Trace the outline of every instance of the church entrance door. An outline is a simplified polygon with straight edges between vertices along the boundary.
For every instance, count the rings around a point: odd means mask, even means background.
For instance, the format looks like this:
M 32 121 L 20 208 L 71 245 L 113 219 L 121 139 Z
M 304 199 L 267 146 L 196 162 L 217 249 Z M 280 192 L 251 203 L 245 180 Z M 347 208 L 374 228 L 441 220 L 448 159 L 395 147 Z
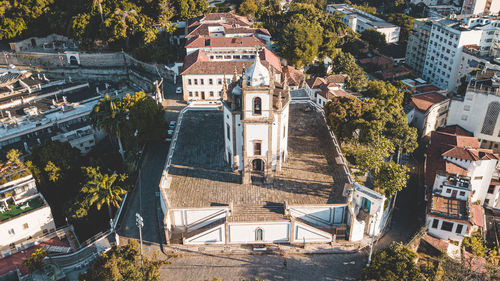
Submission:
M 262 159 L 254 159 L 252 162 L 252 171 L 255 172 L 260 172 L 264 171 L 264 163 Z
M 263 183 L 264 181 L 264 161 L 261 159 L 253 159 L 251 163 L 252 165 L 251 170 L 252 168 L 251 174 L 252 184 L 256 184 L 259 185 Z

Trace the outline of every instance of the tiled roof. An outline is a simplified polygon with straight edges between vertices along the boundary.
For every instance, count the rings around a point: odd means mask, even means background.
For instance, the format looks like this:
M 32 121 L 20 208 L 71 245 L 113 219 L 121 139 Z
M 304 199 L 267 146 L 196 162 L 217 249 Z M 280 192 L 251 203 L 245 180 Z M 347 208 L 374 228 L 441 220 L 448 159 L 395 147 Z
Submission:
M 212 37 L 209 39 L 200 36 L 193 38 L 187 42 L 185 46 L 186 48 L 201 47 L 251 47 L 260 46 L 265 47 L 266 43 L 261 39 L 253 35 L 246 37 Z
M 485 160 L 489 160 L 498 159 L 497 155 L 493 154 L 492 150 L 472 148 L 466 147 L 453 147 L 447 151 L 442 154 L 442 156 L 447 157 L 454 158 L 471 161 Z
M 321 85 L 326 83 L 326 80 L 324 78 L 316 77 L 314 78 L 310 78 L 306 80 L 306 82 L 311 89 L 317 88 L 318 89 L 319 89 Z
M 435 194 L 433 194 L 431 203 L 431 207 L 430 212 L 436 215 L 441 215 L 457 219 L 466 220 L 468 221 L 469 219 L 467 211 L 467 201 L 465 201 L 449 197 L 446 197 Z
M 445 161 L 445 170 L 447 173 L 456 175 L 457 174 L 462 176 L 466 176 L 468 175 L 468 171 L 465 169 L 451 162 L 447 161 Z
M 300 71 L 291 66 L 286 66 L 284 67 L 283 68 L 283 73 L 287 76 L 289 85 L 295 86 L 299 86 L 300 84 L 303 80 L 304 76 L 303 72 Z
M 442 154 L 454 147 L 474 147 L 478 149 L 479 145 L 478 139 L 471 136 L 467 136 L 462 134 L 458 134 L 450 133 L 448 127 L 443 128 L 439 128 L 431 133 L 430 141 L 426 151 L 427 157 L 425 175 L 425 183 L 429 191 L 433 185 L 436 173 L 437 170 L 446 171 L 446 161 L 443 159 Z
M 425 85 L 421 86 L 417 86 L 415 90 L 421 93 L 425 93 L 441 91 L 443 89 L 441 89 L 434 85 Z
M 476 225 L 482 228 L 484 227 L 484 211 L 482 206 L 474 204 L 470 204 L 470 210 L 472 218 L 471 221 L 474 224 L 472 225 Z
M 345 83 L 346 78 L 348 78 L 348 75 L 346 74 L 333 74 L 335 75 L 330 75 L 325 78 L 327 82 L 332 83 Z
M 464 136 L 468 136 L 472 137 L 473 135 L 473 134 L 462 127 L 458 125 L 449 125 L 451 126 L 444 127 L 439 130 L 442 132 L 446 132 L 452 134 Z
M 427 94 L 417 95 L 411 97 L 411 104 L 417 109 L 423 112 L 425 112 L 433 105 L 441 102 L 447 99 L 443 96 L 437 93 L 429 93 Z
M 255 62 L 253 60 L 241 61 L 210 61 L 207 55 L 198 50 L 185 57 L 183 68 L 181 75 L 192 74 L 190 75 L 203 74 L 223 74 L 232 75 L 235 70 L 240 71 L 244 68 L 247 68 Z M 274 68 L 277 73 L 281 73 L 282 71 L 279 57 L 267 49 L 264 48 L 260 53 L 261 62 L 266 68 L 270 65 Z

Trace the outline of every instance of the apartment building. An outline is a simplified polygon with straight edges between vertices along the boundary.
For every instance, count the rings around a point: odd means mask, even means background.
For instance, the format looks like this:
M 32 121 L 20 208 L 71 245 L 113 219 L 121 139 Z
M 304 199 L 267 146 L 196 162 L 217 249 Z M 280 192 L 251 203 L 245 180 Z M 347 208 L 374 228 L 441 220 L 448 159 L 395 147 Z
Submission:
M 482 72 L 477 73 L 475 77 L 470 81 L 464 97 L 453 97 L 450 106 L 447 122 L 448 125 L 458 125 L 471 132 L 479 140 L 481 148 L 490 149 L 500 153 L 500 123 L 498 119 L 500 111 L 500 71 L 487 70 Z
M 416 20 L 412 34 L 409 39 L 406 62 L 418 75 L 449 92 L 455 92 L 460 82 L 459 71 L 462 56 L 463 46 L 477 44 L 485 52 L 491 52 L 496 49 L 495 45 L 498 40 L 498 35 L 496 30 L 500 25 L 499 20 L 489 17 L 451 16 L 447 18 L 431 18 L 423 20 Z
M 94 131 L 89 125 L 89 115 L 101 95 L 88 83 L 67 82 L 63 80 L 51 81 L 45 78 L 38 79 L 38 75 L 18 74 L 10 71 L 0 77 L 3 85 L 0 89 L 0 149 L 5 152 L 14 147 L 25 153 L 30 153 L 30 147 L 41 144 L 48 140 L 69 141 L 72 146 L 78 148 L 85 154 L 96 142 Z
M 47 235 L 54 232 L 56 228 L 50 209 L 42 194 L 37 191 L 35 180 L 27 168 L 21 162 L 17 163 L 8 162 L 2 164 L 2 168 L 0 174 L 0 257 L 5 257 L 37 244 Z
M 343 16 L 342 18 L 342 22 L 349 26 L 356 32 L 360 33 L 364 31 L 369 29 L 373 29 L 385 35 L 386 43 L 395 43 L 399 41 L 400 27 L 393 24 L 387 22 L 377 17 L 355 8 L 347 4 L 331 4 L 326 6 L 326 12 L 330 14 L 336 13 Z
M 430 92 L 426 93 L 412 95 L 410 105 L 415 108 L 415 109 L 411 124 L 418 129 L 418 131 L 422 137 L 428 136 L 439 127 L 445 126 L 450 99 L 437 92 Z
M 487 15 L 489 14 L 496 15 L 499 13 L 500 9 L 500 1 L 494 0 L 465 0 L 463 1 L 462 10 L 461 14 L 472 14 L 476 15 L 483 14 Z
M 449 126 L 432 132 L 425 159 L 425 183 L 427 190 L 426 198 L 428 202 L 427 209 L 426 223 L 429 233 L 445 240 L 459 240 L 468 235 L 478 227 L 483 227 L 483 219 L 484 213 L 481 206 L 490 207 L 495 206 L 499 203 L 486 200 L 496 195 L 490 195 L 490 186 L 496 182 L 493 177 L 499 157 L 492 150 L 480 148 L 478 139 L 473 137 L 471 133 L 458 126 Z

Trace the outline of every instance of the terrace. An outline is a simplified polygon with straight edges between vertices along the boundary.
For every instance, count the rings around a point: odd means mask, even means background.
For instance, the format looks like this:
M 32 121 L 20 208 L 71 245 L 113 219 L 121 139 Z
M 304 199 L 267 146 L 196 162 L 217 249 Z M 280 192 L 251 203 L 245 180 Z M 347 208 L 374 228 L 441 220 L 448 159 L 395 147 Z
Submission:
M 7 221 L 18 216 L 39 208 L 45 205 L 44 200 L 39 196 L 37 196 L 20 204 L 5 204 L 8 206 L 0 206 L 0 223 Z
M 0 189 L 2 189 L 3 185 L 11 181 L 27 176 L 31 174 L 27 168 L 21 163 L 14 163 L 9 162 L 2 164 L 0 167 Z
M 431 204 L 431 208 L 430 212 L 434 214 L 456 219 L 467 220 L 469 219 L 469 212 L 467 202 L 458 199 L 450 198 L 445 197 L 434 194 L 432 198 Z

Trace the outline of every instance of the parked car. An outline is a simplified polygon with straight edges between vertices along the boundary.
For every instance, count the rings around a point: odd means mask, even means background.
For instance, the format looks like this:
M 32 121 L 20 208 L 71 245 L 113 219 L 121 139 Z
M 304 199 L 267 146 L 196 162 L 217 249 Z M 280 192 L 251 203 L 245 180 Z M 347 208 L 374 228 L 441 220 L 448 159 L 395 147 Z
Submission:
M 182 94 L 182 86 L 181 88 L 180 86 L 176 88 L 176 94 Z
M 176 123 L 176 121 L 170 121 L 169 125 L 169 129 L 174 130 Z

